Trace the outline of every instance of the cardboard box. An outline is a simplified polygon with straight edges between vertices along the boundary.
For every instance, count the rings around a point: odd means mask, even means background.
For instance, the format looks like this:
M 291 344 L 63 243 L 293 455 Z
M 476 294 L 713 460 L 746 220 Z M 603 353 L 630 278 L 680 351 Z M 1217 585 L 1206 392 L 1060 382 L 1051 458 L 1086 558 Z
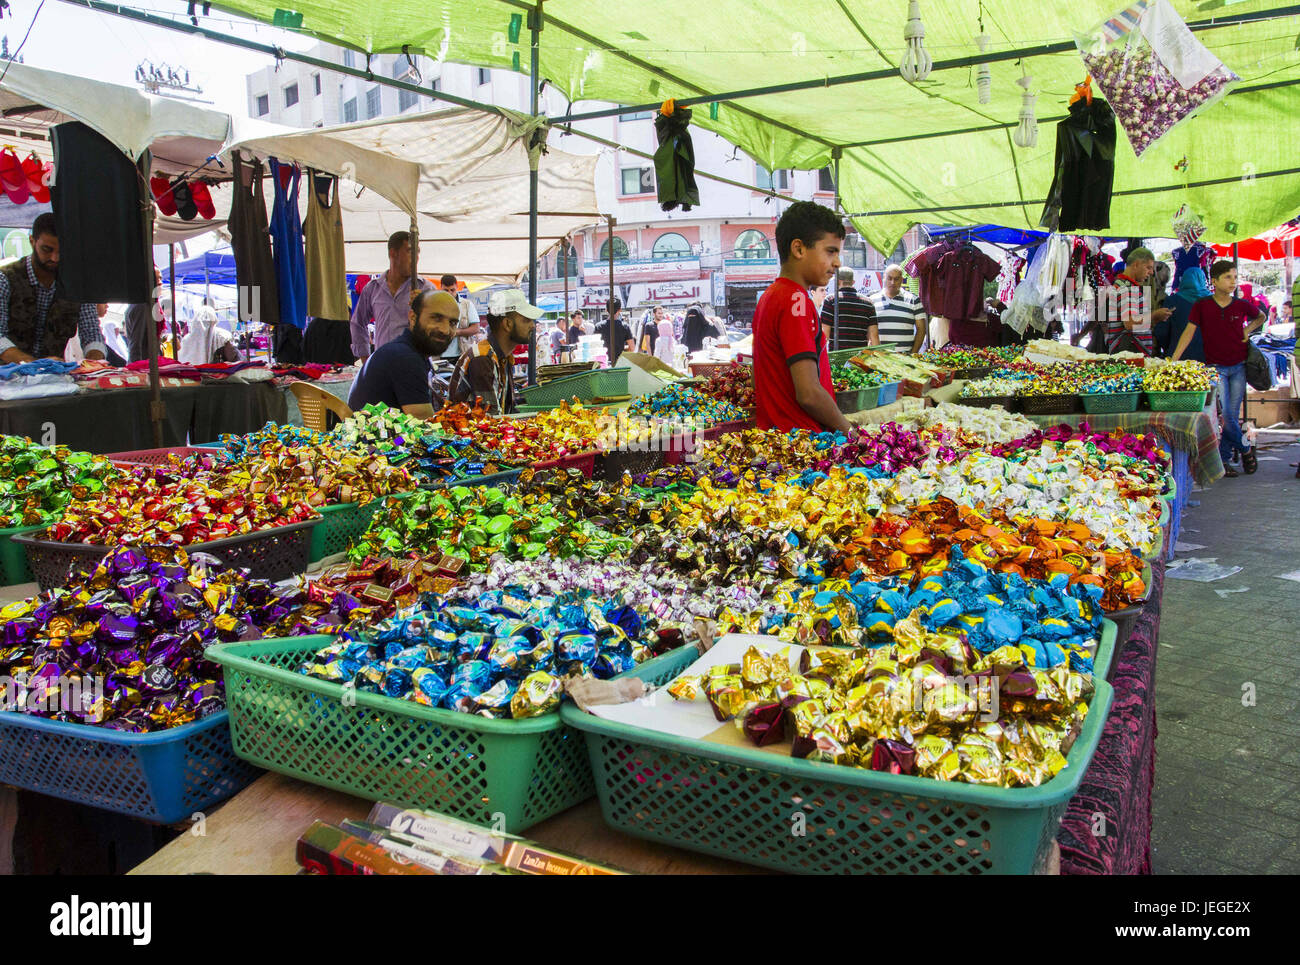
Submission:
M 628 392 L 633 399 L 652 394 L 675 381 L 683 380 L 685 376 L 668 366 L 655 356 L 637 352 L 626 351 L 621 354 L 615 367 L 625 367 L 631 370 L 628 377 Z

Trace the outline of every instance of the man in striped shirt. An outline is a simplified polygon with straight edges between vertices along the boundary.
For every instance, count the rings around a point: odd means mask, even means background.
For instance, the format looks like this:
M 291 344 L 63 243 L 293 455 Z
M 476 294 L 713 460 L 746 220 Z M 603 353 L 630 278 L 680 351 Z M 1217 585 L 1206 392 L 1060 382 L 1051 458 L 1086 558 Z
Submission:
M 839 332 L 839 348 L 856 348 L 878 344 L 875 309 L 856 291 L 853 268 L 841 267 L 838 272 Z M 828 298 L 822 305 L 820 317 L 828 342 L 833 337 L 835 316 L 835 303 Z
M 903 288 L 903 272 L 899 264 L 888 265 L 884 273 L 884 288 L 870 297 L 870 302 L 875 312 L 880 344 L 901 344 L 910 346 L 911 352 L 918 352 L 925 338 L 927 328 L 925 311 L 920 300 L 917 296 Z

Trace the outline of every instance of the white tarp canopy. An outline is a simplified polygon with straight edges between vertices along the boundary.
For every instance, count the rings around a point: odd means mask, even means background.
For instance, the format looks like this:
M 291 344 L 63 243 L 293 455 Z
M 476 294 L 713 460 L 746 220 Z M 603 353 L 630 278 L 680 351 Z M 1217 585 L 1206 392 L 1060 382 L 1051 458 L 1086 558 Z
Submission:
M 410 215 L 415 212 L 420 236 L 419 266 L 423 274 L 454 273 L 458 278 L 498 282 L 512 281 L 527 268 L 529 185 L 528 129 L 526 119 L 510 111 L 486 112 L 458 109 L 324 128 L 267 132 L 266 128 L 243 138 L 244 122 L 236 122 L 236 141 L 226 150 L 261 158 L 271 156 L 345 178 L 342 190 L 347 270 L 375 272 L 387 267 L 386 239 L 394 232 L 409 229 Z M 552 148 L 539 159 L 538 251 L 543 252 L 567 235 L 600 220 L 595 189 L 596 156 L 572 155 Z M 305 212 L 305 190 L 300 199 Z
M 75 119 L 93 128 L 135 161 L 145 149 L 153 151 L 153 170 L 174 174 L 203 169 L 206 174 L 217 170 L 215 165 L 204 168 L 207 158 L 218 154 L 231 136 L 231 120 L 229 114 L 178 100 L 154 95 L 131 87 L 101 82 L 8 61 L 0 89 L 0 136 L 20 139 L 14 145 L 24 155 L 32 149 L 44 160 L 50 160 L 49 127 Z

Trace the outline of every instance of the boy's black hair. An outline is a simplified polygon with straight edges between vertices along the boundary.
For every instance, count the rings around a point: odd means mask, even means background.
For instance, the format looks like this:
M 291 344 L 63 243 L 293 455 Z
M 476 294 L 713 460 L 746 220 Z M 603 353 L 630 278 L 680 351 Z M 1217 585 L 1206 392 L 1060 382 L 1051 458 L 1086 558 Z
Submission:
M 782 265 L 789 259 L 793 240 L 798 239 L 811 248 L 825 235 L 832 234 L 843 240 L 846 233 L 842 221 L 831 209 L 811 201 L 796 201 L 783 213 L 777 223 L 775 231 L 779 258 Z
M 37 216 L 33 222 L 31 229 L 31 237 L 36 238 L 46 235 L 57 237 L 57 231 L 55 217 L 51 212 L 43 212 Z

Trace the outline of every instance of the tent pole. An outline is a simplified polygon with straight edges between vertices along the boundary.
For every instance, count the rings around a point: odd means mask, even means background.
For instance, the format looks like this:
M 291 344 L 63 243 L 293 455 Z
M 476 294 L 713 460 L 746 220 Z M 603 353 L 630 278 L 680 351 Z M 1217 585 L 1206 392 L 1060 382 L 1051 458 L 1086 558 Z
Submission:
M 179 360 L 179 343 L 176 318 L 177 310 L 175 268 L 176 264 L 175 257 L 175 243 L 169 243 L 169 274 L 172 310 L 172 316 L 170 322 L 173 350 L 173 359 Z
M 537 305 L 537 268 L 539 171 L 540 155 L 534 151 L 530 144 L 529 157 L 530 164 L 529 177 L 529 303 Z M 543 21 L 542 0 L 538 1 L 529 14 L 529 26 L 531 35 L 530 54 L 530 108 L 532 117 L 537 118 L 539 111 L 539 59 L 540 35 Z M 528 345 L 528 367 L 527 380 L 529 385 L 536 384 L 537 353 L 535 332 Z M 533 131 L 532 138 L 546 137 L 543 130 Z
M 410 284 L 412 293 L 418 290 L 418 281 L 419 238 L 417 216 L 411 215 L 409 230 L 410 237 L 411 257 L 410 273 L 411 277 Z
M 567 323 L 569 315 L 569 298 L 568 269 L 569 271 L 568 256 L 570 242 L 567 236 L 562 240 L 561 253 L 563 260 L 564 306 L 563 315 L 561 322 L 561 327 L 565 329 L 567 337 Z
M 608 237 L 609 297 L 607 301 L 607 308 L 609 312 L 608 341 L 608 358 L 612 367 L 614 357 L 615 327 L 613 315 L 613 301 L 615 297 L 614 272 L 615 253 L 614 248 L 614 227 L 617 219 L 610 214 L 607 218 L 608 224 Z
M 1232 251 L 1234 270 L 1239 272 L 1239 260 L 1238 243 L 1234 241 L 1232 245 Z
M 149 358 L 150 398 L 149 410 L 154 448 L 161 448 L 163 444 L 162 422 L 165 416 L 165 406 L 161 399 L 158 358 L 159 347 L 155 313 L 158 307 L 158 288 L 155 284 L 152 268 L 154 214 L 152 198 L 146 188 L 141 193 L 141 207 L 146 271 L 148 272 L 149 308 L 149 323 L 146 327 L 147 342 Z M 139 185 L 147 186 L 151 167 L 151 152 L 146 150 L 140 156 L 136 166 L 140 174 Z
M 832 346 L 834 350 L 840 350 L 840 285 L 837 271 L 833 283 L 835 287 L 835 300 L 833 306 Z M 833 166 L 834 207 L 835 215 L 840 217 L 840 199 L 839 194 L 841 149 L 837 147 L 832 150 Z

